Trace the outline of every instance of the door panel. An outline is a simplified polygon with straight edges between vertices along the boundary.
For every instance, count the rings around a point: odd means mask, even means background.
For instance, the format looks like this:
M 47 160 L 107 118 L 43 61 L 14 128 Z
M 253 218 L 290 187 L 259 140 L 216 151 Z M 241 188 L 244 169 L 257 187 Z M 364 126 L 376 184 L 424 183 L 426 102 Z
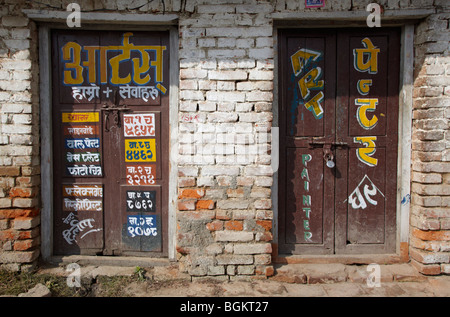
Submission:
M 281 253 L 303 254 L 386 253 L 395 251 L 395 230 L 398 104 L 399 52 L 399 32 L 395 29 L 372 30 L 366 29 L 332 29 L 326 30 L 280 30 L 279 36 L 280 94 L 280 153 L 279 186 L 279 249 Z M 307 194 L 305 181 L 308 177 L 311 186 L 320 179 L 320 184 L 309 188 L 314 189 L 311 195 L 311 218 L 307 219 L 303 197 Z M 310 162 L 305 165 L 305 158 L 312 158 Z M 317 94 L 322 98 L 314 99 Z
M 285 69 L 290 75 L 284 79 L 288 88 L 282 92 L 286 94 L 286 101 L 282 108 L 286 114 L 284 118 L 286 126 L 285 135 L 291 137 L 305 137 L 309 136 L 318 137 L 326 137 L 331 135 L 334 125 L 333 120 L 328 120 L 334 117 L 334 97 L 334 85 L 325 85 L 324 82 L 335 82 L 335 72 L 333 69 L 332 59 L 328 59 L 327 55 L 335 55 L 334 36 L 326 35 L 316 36 L 308 31 L 308 35 L 294 35 L 288 36 L 282 48 L 284 56 L 283 62 Z
M 300 34 L 295 32 L 286 32 L 280 47 L 280 53 L 282 71 L 285 75 L 280 78 L 282 96 L 280 106 L 280 150 L 282 163 L 279 172 L 280 183 L 286 186 L 279 193 L 280 209 L 287 211 L 280 214 L 280 229 L 284 243 L 279 245 L 280 251 L 309 254 L 327 254 L 333 251 L 333 230 L 334 178 L 323 176 L 330 173 L 323 158 L 325 151 L 332 151 L 323 146 L 333 141 L 335 126 L 334 118 L 335 88 L 335 35 L 318 32 L 305 32 Z
M 122 226 L 122 249 L 125 251 L 162 251 L 162 240 L 153 238 L 161 234 L 161 186 L 121 186 L 121 192 L 120 197 L 126 200 L 121 202 L 121 206 L 126 205 L 126 213 L 123 213 Z
M 399 56 L 399 30 L 386 28 L 381 30 L 350 30 L 338 33 L 337 50 L 345 53 L 339 55 L 337 61 L 337 118 L 336 139 L 347 143 L 347 148 L 337 148 L 337 157 L 342 159 L 336 161 L 336 169 L 342 172 L 343 177 L 336 180 L 336 204 L 335 211 L 336 221 L 335 244 L 336 253 L 395 253 L 397 156 L 398 142 L 397 138 L 398 120 Z
M 53 114 L 54 188 L 55 192 L 54 211 L 54 254 L 100 254 L 117 255 L 124 254 L 162 256 L 167 255 L 167 238 L 168 136 L 169 51 L 168 32 L 130 32 L 54 31 L 52 35 L 53 71 Z
M 334 197 L 333 192 L 333 177 L 324 178 L 323 175 L 330 173 L 324 163 L 323 156 L 323 150 L 320 148 L 313 149 L 303 148 L 289 148 L 286 150 L 288 163 L 286 170 L 290 171 L 286 179 L 288 188 L 291 188 L 283 199 L 286 204 L 286 210 L 293 211 L 286 214 L 285 224 L 286 226 L 285 231 L 286 247 L 293 251 L 305 254 L 327 254 L 332 250 L 333 214 L 332 215 Z M 301 165 L 296 163 L 301 161 Z

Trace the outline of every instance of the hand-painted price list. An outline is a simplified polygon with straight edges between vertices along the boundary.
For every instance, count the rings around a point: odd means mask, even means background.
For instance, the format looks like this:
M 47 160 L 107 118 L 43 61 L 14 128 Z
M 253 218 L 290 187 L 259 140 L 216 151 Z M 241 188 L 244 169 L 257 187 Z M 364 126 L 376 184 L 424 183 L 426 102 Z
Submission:
M 155 173 L 156 169 L 156 164 L 126 164 L 126 173 L 127 183 L 130 185 L 151 185 L 155 184 L 156 177 Z
M 134 164 L 126 164 L 126 175 L 128 185 L 142 186 L 155 184 L 156 176 L 156 164 L 147 164 L 156 162 L 156 143 L 155 114 L 153 113 L 147 113 L 145 114 L 124 114 L 123 122 L 125 142 L 125 162 Z M 151 137 L 149 138 L 141 138 L 143 137 Z
M 103 189 L 102 185 L 86 185 L 63 185 L 63 211 L 103 211 Z
M 124 114 L 124 137 L 140 137 L 155 136 L 155 116 L 152 112 L 148 114 Z
M 126 195 L 127 209 L 128 212 L 156 212 L 156 191 L 126 191 Z
M 125 139 L 125 162 L 155 162 L 156 158 L 155 139 L 133 139 L 129 140 Z
M 153 237 L 158 235 L 157 219 L 156 215 L 145 216 L 141 216 L 137 215 L 138 216 L 127 216 L 127 232 L 128 236 L 132 238 L 142 236 L 149 237 L 153 236 Z
M 89 184 L 73 184 L 69 185 L 63 185 L 62 191 L 63 193 L 63 203 L 62 210 L 69 213 L 62 220 L 66 228 L 62 233 L 64 240 L 70 245 L 77 244 L 86 236 L 103 230 L 100 219 L 102 218 L 103 204 L 103 185 Z
M 144 186 L 155 185 L 156 181 L 156 164 L 157 159 L 156 146 L 155 113 L 146 113 L 144 114 L 124 114 L 123 118 L 124 136 L 124 156 L 127 184 L 134 186 Z M 158 218 L 158 215 L 146 215 L 141 213 L 152 212 L 156 212 L 156 191 L 148 190 L 127 190 L 125 199 L 127 215 L 127 222 L 124 226 L 124 230 L 123 235 L 127 237 L 125 240 L 127 244 L 133 245 L 144 237 L 150 240 L 144 243 L 152 245 L 160 243 L 159 236 L 156 243 L 153 237 L 157 237 L 160 226 Z
M 66 175 L 74 177 L 83 177 L 102 176 L 101 159 L 100 151 L 101 147 L 99 119 L 99 112 L 63 112 L 62 117 L 65 155 L 64 158 Z

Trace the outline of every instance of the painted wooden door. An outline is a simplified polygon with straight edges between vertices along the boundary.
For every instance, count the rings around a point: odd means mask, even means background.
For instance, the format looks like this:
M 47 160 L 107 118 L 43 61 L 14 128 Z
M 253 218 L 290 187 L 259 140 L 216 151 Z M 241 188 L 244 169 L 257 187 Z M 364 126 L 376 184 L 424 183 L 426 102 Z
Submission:
M 399 31 L 394 29 L 364 30 L 337 29 L 305 30 L 281 30 L 279 34 L 279 63 L 280 67 L 279 84 L 280 163 L 279 174 L 279 250 L 281 254 L 301 254 L 390 253 L 395 251 L 396 217 L 397 127 L 398 121 L 399 49 Z
M 130 32 L 56 31 L 52 34 L 53 88 L 53 152 L 54 221 L 54 254 L 152 255 L 163 256 L 167 255 L 168 145 L 169 44 L 167 32 Z

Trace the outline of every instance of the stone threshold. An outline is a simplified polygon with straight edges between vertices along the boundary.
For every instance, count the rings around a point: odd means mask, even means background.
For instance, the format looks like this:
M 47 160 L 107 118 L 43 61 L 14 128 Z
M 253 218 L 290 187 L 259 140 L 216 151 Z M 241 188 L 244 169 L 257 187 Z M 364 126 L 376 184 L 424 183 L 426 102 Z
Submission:
M 282 282 L 301 284 L 323 284 L 349 282 L 356 283 L 367 283 L 368 278 L 376 274 L 373 268 L 368 265 L 353 265 L 338 263 L 332 264 L 279 264 L 275 266 L 275 274 L 269 279 Z M 422 282 L 427 280 L 427 277 L 421 274 L 409 263 L 402 263 L 400 264 L 383 264 L 379 265 L 379 271 L 380 283 L 397 282 Z
M 166 258 L 151 258 L 147 257 L 127 256 L 126 257 L 120 256 L 102 256 L 80 255 L 71 255 L 67 256 L 54 256 L 47 262 L 54 264 L 67 265 L 71 263 L 76 263 L 81 266 L 106 266 L 129 267 L 144 267 L 167 266 L 171 264 L 170 260 Z

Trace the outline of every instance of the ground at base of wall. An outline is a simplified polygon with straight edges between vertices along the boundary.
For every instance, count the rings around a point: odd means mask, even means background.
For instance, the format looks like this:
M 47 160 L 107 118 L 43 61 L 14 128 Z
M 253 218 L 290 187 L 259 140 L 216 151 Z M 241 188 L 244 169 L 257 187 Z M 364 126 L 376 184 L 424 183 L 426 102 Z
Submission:
M 236 277 L 230 280 L 222 277 L 212 278 L 195 278 L 179 273 L 175 266 L 146 268 L 136 267 L 88 266 L 80 268 L 80 286 L 69 286 L 70 282 L 75 283 L 74 272 L 62 266 L 43 268 L 34 273 L 15 273 L 0 271 L 0 296 L 41 297 L 206 297 L 355 297 L 377 296 L 386 297 L 402 296 L 407 297 L 450 297 L 450 276 L 446 275 L 429 277 L 419 274 L 408 264 L 380 265 L 379 283 L 370 277 L 375 271 L 367 266 L 338 265 L 282 265 L 278 267 L 274 276 L 267 279 L 251 277 Z

